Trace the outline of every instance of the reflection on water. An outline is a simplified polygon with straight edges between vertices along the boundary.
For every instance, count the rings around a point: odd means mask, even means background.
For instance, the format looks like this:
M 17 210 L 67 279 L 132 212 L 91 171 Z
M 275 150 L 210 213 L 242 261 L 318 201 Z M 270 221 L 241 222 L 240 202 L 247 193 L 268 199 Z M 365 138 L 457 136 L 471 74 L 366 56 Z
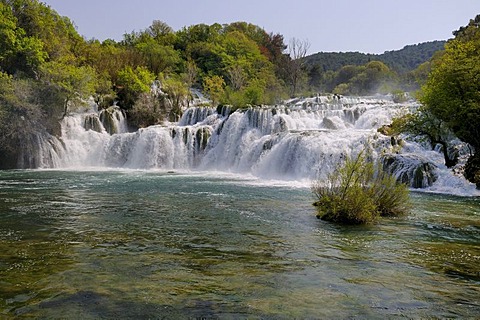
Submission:
M 415 208 L 411 215 L 403 218 L 382 220 L 379 224 L 361 227 L 336 226 L 316 219 L 309 189 L 256 186 L 228 178 L 146 172 L 95 172 L 7 171 L 0 174 L 0 317 L 90 318 L 315 318 L 480 317 L 480 203 L 478 199 L 419 194 L 412 194 Z

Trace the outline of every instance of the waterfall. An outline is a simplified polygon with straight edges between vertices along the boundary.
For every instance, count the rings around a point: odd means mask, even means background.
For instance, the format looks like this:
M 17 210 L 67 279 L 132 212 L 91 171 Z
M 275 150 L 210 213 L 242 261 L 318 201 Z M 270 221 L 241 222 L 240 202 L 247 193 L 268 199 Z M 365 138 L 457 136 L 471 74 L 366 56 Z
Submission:
M 193 108 L 188 108 L 184 113 L 178 125 L 180 126 L 193 125 L 195 124 L 203 121 L 208 117 L 214 114 L 215 113 L 215 109 L 207 107 L 191 107 Z
M 97 113 L 93 113 L 85 116 L 84 124 L 84 128 L 87 130 L 92 130 L 97 132 L 101 132 L 105 130 L 105 128 L 102 122 L 99 117 Z
M 124 112 L 118 107 L 113 106 L 108 108 L 101 110 L 99 114 L 99 118 L 104 128 L 109 134 L 122 133 L 128 132 L 128 128 Z
M 192 107 L 186 110 L 179 122 L 143 128 L 135 132 L 128 132 L 124 114 L 117 108 L 101 110 L 99 114 L 77 114 L 66 117 L 62 123 L 62 136 L 45 142 L 41 158 L 46 159 L 39 166 L 53 168 L 103 167 L 143 169 L 220 171 L 251 175 L 263 179 L 304 181 L 314 179 L 324 179 L 347 156 L 357 155 L 366 145 L 374 158 L 378 158 L 397 178 L 415 188 L 428 188 L 433 191 L 442 191 L 443 187 L 470 188 L 463 178 L 456 176 L 444 166 L 442 155 L 419 142 L 404 142 L 402 147 L 393 144 L 390 138 L 377 132 L 378 127 L 391 123 L 393 116 L 417 105 L 413 104 L 395 104 L 391 99 L 374 97 L 338 97 L 318 96 L 313 98 L 291 100 L 282 105 L 254 107 L 233 111 L 228 108 Z

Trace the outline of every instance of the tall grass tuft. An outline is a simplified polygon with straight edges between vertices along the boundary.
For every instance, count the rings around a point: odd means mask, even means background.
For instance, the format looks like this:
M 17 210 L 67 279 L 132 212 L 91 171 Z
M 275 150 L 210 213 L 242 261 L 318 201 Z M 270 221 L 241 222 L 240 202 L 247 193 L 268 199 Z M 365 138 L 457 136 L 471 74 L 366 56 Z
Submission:
M 329 221 L 350 224 L 363 224 L 373 222 L 381 216 L 398 216 L 407 213 L 410 209 L 409 189 L 406 185 L 397 181 L 394 176 L 384 171 L 381 164 L 369 160 L 364 150 L 356 157 L 349 157 L 328 176 L 326 181 L 315 181 L 312 186 L 312 191 L 317 200 L 314 204 L 318 208 L 317 217 Z

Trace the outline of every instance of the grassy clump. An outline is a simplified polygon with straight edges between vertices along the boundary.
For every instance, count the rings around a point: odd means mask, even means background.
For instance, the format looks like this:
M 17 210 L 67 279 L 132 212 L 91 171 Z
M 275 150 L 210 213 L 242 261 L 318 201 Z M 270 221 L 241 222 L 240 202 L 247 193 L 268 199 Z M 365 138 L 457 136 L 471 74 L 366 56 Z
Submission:
M 329 221 L 350 224 L 363 224 L 372 222 L 381 216 L 398 216 L 407 213 L 410 207 L 409 194 L 408 188 L 405 184 L 398 182 L 394 176 L 384 171 L 381 164 L 369 161 L 363 151 L 355 158 L 347 157 L 346 161 L 330 174 L 325 182 L 317 181 L 312 185 L 312 190 L 317 200 L 314 204 L 318 209 L 317 217 Z

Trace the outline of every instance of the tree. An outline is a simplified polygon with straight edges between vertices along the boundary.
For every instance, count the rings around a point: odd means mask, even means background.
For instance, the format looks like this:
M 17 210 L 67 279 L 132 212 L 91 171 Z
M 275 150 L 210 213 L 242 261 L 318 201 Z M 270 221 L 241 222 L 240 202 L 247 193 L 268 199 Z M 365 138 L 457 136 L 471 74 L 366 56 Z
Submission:
M 205 24 L 199 24 L 183 28 L 176 33 L 175 49 L 179 50 L 189 56 L 191 51 L 191 46 L 200 43 L 215 43 L 220 35 L 220 31 L 222 28 L 222 26 L 218 24 L 214 24 L 210 26 Z
M 155 41 L 155 39 L 149 37 L 136 44 L 135 48 L 141 53 L 144 59 L 145 64 L 149 69 L 152 72 L 157 75 L 161 73 L 168 73 L 172 72 L 176 69 L 176 65 L 180 62 L 180 58 L 178 53 L 174 50 L 173 46 L 163 45 Z
M 471 41 L 467 42 L 462 42 L 457 40 L 453 40 L 446 45 L 445 54 L 441 57 L 440 61 L 435 62 L 427 82 L 422 88 L 420 100 L 432 113 L 440 119 L 444 120 L 456 135 L 462 140 L 477 148 L 480 147 L 480 128 L 478 125 L 480 119 L 480 56 L 478 53 L 480 49 L 480 41 L 475 42 Z
M 17 20 L 17 26 L 25 31 L 26 36 L 38 39 L 43 45 L 43 50 L 47 53 L 50 60 L 54 60 L 62 58 L 69 55 L 79 56 L 76 51 L 81 48 L 85 40 L 79 35 L 70 19 L 66 17 L 62 17 L 48 6 L 37 0 L 10 0 L 5 2 L 11 7 L 13 13 Z
M 208 42 L 196 42 L 188 44 L 187 53 L 188 59 L 194 61 L 197 67 L 199 80 L 201 84 L 204 76 L 209 75 L 221 75 L 223 63 L 222 62 L 222 58 L 219 52 L 216 44 Z
M 64 105 L 64 112 L 62 118 L 67 115 L 70 103 L 75 102 L 80 102 L 84 99 L 88 98 L 94 94 L 97 83 L 97 76 L 94 69 L 88 66 L 83 66 L 77 67 L 70 61 L 60 62 L 62 61 L 51 61 L 41 65 L 41 80 L 47 85 L 56 87 L 59 94 L 63 97 Z
M 461 27 L 457 30 L 453 32 L 453 35 L 458 39 L 467 40 L 471 40 L 475 38 L 479 39 L 478 38 L 478 34 L 475 34 L 479 31 L 476 29 L 480 28 L 480 14 L 478 14 L 475 18 L 470 20 L 467 26 L 463 26 Z
M 147 28 L 146 33 L 148 34 L 154 39 L 158 42 L 162 44 L 171 44 L 173 38 L 172 38 L 174 33 L 172 28 L 169 25 L 162 21 L 158 20 L 154 20 L 149 28 Z
M 385 64 L 379 61 L 372 61 L 362 66 L 347 65 L 341 68 L 337 73 L 334 79 L 335 88 L 334 93 L 340 94 L 363 95 L 373 94 L 378 92 L 385 84 L 394 82 L 394 78 L 393 74 Z M 389 91 L 385 89 L 384 91 Z
M 289 48 L 290 62 L 289 60 L 288 68 L 292 90 L 291 92 L 292 98 L 296 94 L 302 74 L 304 71 L 305 60 L 304 59 L 310 47 L 310 43 L 306 40 L 301 40 L 294 37 L 290 42 Z
M 480 158 L 480 125 L 480 70 L 480 31 L 480 14 L 466 26 L 453 33 L 457 36 L 446 44 L 444 53 L 432 62 L 432 70 L 426 83 L 422 88 L 420 100 L 431 113 L 444 122 L 458 138 L 474 147 L 476 153 L 469 158 L 470 162 L 480 163 L 476 158 Z M 467 172 L 467 178 L 471 181 L 480 186 L 480 166 Z
M 134 69 L 143 63 L 143 58 L 141 53 L 135 48 L 126 47 L 119 44 L 112 40 L 106 40 L 101 43 L 98 41 L 94 40 L 88 42 L 87 45 L 84 49 L 83 55 L 84 59 L 83 64 L 92 66 L 97 72 L 103 76 L 107 77 L 110 82 L 114 85 L 117 83 L 118 77 L 118 72 L 128 66 Z
M 204 81 L 203 86 L 205 91 L 210 97 L 213 106 L 216 106 L 217 104 L 224 92 L 225 82 L 223 78 L 219 76 L 211 76 L 213 77 L 208 77 L 204 78 Z
M 122 108 L 129 109 L 134 105 L 140 94 L 149 92 L 152 84 L 155 79 L 155 77 L 147 68 L 143 67 L 137 67 L 136 69 L 132 69 L 132 68 L 128 66 L 118 72 L 118 79 L 117 83 L 118 95 L 120 99 L 119 104 Z
M 231 84 L 233 90 L 236 91 L 240 90 L 243 86 L 245 81 L 245 76 L 242 68 L 238 65 L 234 65 L 227 69 L 228 78 Z
M 266 85 L 263 81 L 256 79 L 252 79 L 247 86 L 244 91 L 245 102 L 250 105 L 258 105 L 262 103 L 264 99 L 263 97 L 264 95 Z
M 408 133 L 416 136 L 426 138 L 433 150 L 438 143 L 442 146 L 442 151 L 444 156 L 445 164 L 448 168 L 455 166 L 459 162 L 456 154 L 453 159 L 450 158 L 449 151 L 449 146 L 448 142 L 453 136 L 451 131 L 447 126 L 445 122 L 435 117 L 426 107 L 421 107 L 413 113 L 410 113 L 394 119 L 387 133 L 390 134 Z
M 169 113 L 169 118 L 173 121 L 177 121 L 181 118 L 182 112 L 182 108 L 188 104 L 189 90 L 186 84 L 178 77 L 170 77 L 162 81 L 162 88 L 167 95 L 167 97 L 171 105 L 171 109 Z
M 185 81 L 188 87 L 191 87 L 196 83 L 198 75 L 198 68 L 193 60 L 189 59 L 186 63 L 185 70 L 186 68 L 184 76 L 185 80 Z
M 43 44 L 38 38 L 27 36 L 25 30 L 17 25 L 17 19 L 14 15 L 11 7 L 0 2 L 0 68 L 10 74 L 22 72 L 30 76 L 36 75 L 39 67 L 46 59 L 48 55 L 43 49 Z

